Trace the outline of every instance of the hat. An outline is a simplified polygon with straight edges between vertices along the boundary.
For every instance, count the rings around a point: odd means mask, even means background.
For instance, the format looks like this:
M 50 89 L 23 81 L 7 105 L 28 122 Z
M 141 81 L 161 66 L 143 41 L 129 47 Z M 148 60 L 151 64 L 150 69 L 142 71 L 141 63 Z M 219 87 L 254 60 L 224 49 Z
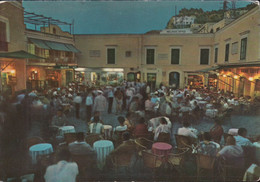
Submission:
M 97 90 L 98 93 L 103 94 L 103 91 L 99 90 Z

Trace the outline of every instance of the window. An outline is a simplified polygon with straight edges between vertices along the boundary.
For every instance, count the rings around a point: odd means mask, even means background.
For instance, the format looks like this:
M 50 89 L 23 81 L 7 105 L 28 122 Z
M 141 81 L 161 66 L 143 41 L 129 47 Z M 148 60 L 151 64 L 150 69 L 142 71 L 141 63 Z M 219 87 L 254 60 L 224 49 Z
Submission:
M 242 40 L 241 38 L 241 42 L 240 55 L 240 60 L 245 60 L 246 58 L 247 43 L 247 38 L 243 38 Z
M 146 49 L 146 63 L 149 64 L 154 64 L 155 60 L 155 49 Z
M 125 57 L 131 57 L 131 51 L 126 51 L 125 53 Z
M 225 62 L 228 62 L 229 60 L 229 44 L 226 44 L 225 49 Z
M 218 47 L 215 48 L 214 62 L 215 63 L 219 62 L 218 61 Z
M 107 64 L 115 64 L 115 48 L 108 48 L 107 51 Z
M 32 54 L 35 54 L 35 45 L 30 43 L 28 45 L 28 52 Z
M 53 34 L 56 34 L 56 28 L 53 28 Z
M 180 49 L 173 48 L 175 49 L 171 49 L 171 64 L 179 64 L 180 58 Z
M 8 51 L 7 36 L 6 27 L 6 23 L 1 21 L 0 22 L 0 51 Z
M 200 64 L 203 65 L 208 65 L 209 63 L 209 49 L 200 49 Z

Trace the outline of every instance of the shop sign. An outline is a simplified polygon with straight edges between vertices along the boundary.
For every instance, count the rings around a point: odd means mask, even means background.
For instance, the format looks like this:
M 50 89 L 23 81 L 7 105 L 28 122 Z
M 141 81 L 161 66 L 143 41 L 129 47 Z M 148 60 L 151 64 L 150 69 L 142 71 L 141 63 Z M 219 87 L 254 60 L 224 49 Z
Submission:
M 61 65 L 58 65 L 54 66 L 54 69 L 74 69 L 78 67 L 76 66 L 69 66 Z

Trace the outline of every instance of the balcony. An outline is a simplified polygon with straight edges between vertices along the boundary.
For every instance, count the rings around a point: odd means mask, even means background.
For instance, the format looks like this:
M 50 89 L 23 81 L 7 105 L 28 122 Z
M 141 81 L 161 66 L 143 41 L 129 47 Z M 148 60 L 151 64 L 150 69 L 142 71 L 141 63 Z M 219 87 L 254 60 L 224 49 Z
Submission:
M 76 64 L 77 62 L 75 58 L 71 57 L 49 57 L 49 58 L 38 60 L 29 60 L 29 64 L 37 65 L 37 63 L 44 64 L 48 64 L 52 63 L 57 64 L 55 63 L 61 64 L 65 64 L 63 65 L 70 64 Z

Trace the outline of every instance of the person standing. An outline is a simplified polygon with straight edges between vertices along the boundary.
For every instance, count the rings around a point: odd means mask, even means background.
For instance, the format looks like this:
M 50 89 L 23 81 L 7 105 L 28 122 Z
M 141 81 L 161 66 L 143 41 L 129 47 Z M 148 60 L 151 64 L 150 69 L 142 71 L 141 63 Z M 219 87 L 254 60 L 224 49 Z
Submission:
M 121 113 L 122 112 L 123 100 L 123 94 L 121 90 L 119 89 L 121 88 L 117 88 L 117 89 L 114 95 L 115 96 L 116 106 L 116 114 Z
M 94 109 L 92 110 L 97 111 L 99 111 L 101 116 L 103 115 L 106 110 L 107 105 L 107 101 L 105 97 L 104 98 L 103 93 L 100 89 L 98 92 L 98 94 L 94 101 Z
M 75 112 L 77 120 L 79 117 L 80 119 L 80 105 L 82 102 L 82 96 L 81 98 L 80 93 L 77 93 L 77 97 L 76 95 L 74 99 L 73 98 L 73 102 L 75 105 Z
M 85 104 L 86 106 L 86 118 L 87 122 L 89 122 L 92 114 L 92 110 L 93 100 L 92 92 L 90 91 L 88 91 L 88 95 L 87 95 Z
M 112 110 L 113 101 L 114 97 L 113 88 L 111 88 L 113 87 L 109 88 L 108 95 L 108 114 L 110 114 Z

